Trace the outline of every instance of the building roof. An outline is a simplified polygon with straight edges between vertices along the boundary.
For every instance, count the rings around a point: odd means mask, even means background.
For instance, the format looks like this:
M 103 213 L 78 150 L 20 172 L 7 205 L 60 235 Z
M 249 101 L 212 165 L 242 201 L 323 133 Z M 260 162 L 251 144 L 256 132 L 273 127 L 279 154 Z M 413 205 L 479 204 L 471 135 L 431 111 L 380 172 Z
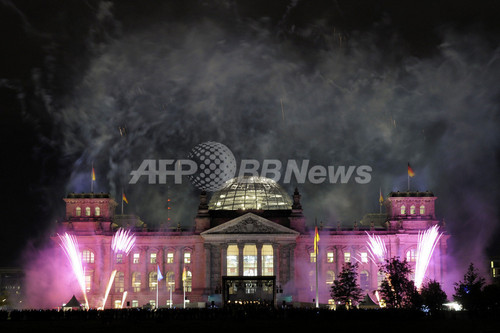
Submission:
M 213 194 L 209 204 L 209 210 L 290 210 L 292 206 L 291 196 L 277 183 L 273 180 L 266 177 L 248 176 L 234 178 L 226 182 L 223 188 Z
M 101 192 L 102 193 L 92 193 L 94 192 L 89 193 L 85 193 L 81 192 L 83 193 L 69 193 L 67 197 L 68 198 L 110 198 L 110 194 Z
M 434 195 L 432 192 L 428 191 L 423 192 L 417 191 L 406 191 L 402 192 L 399 191 L 395 192 L 391 192 L 389 193 L 389 197 L 434 197 Z

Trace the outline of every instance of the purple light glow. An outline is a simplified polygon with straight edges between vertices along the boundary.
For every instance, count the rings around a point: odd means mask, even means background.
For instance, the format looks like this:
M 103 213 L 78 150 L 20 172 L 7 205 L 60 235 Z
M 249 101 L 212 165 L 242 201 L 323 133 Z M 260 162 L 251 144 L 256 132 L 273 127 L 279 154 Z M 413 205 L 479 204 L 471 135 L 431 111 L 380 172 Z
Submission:
M 76 277 L 82 291 L 85 301 L 85 305 L 87 309 L 89 308 L 85 285 L 85 272 L 82 263 L 81 254 L 78 246 L 78 242 L 75 236 L 66 233 L 62 236 L 58 235 L 61 241 L 60 245 L 64 251 L 71 265 L 73 271 Z
M 114 252 L 124 252 L 128 255 L 132 248 L 134 247 L 136 239 L 135 235 L 129 232 L 131 231 L 129 230 L 124 230 L 123 228 L 119 228 L 118 230 L 113 237 L 111 244 L 111 247 Z
M 421 288 L 425 275 L 426 271 L 435 248 L 442 235 L 443 234 L 438 232 L 438 227 L 439 226 L 435 225 L 423 232 L 424 233 L 419 232 L 418 239 L 417 255 L 415 271 L 415 286 L 419 289 Z

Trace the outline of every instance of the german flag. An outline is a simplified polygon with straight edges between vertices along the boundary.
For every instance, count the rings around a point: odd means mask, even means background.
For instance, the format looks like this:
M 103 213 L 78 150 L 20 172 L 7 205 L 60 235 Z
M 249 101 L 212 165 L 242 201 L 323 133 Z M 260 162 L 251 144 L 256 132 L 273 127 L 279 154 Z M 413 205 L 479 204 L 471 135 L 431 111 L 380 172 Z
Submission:
M 380 188 L 379 195 L 379 202 L 381 205 L 384 201 L 384 199 Z
M 122 194 L 122 199 L 124 202 L 128 204 L 128 201 L 123 191 Z
M 410 177 L 414 177 L 415 174 L 412 168 L 411 167 L 409 161 L 408 163 L 408 176 Z
M 314 251 L 316 255 L 318 252 L 318 244 L 320 239 L 318 231 L 318 229 L 319 228 L 315 227 L 315 231 L 314 244 Z
M 96 179 L 95 175 L 95 171 L 93 167 L 92 170 L 92 181 L 95 181 Z

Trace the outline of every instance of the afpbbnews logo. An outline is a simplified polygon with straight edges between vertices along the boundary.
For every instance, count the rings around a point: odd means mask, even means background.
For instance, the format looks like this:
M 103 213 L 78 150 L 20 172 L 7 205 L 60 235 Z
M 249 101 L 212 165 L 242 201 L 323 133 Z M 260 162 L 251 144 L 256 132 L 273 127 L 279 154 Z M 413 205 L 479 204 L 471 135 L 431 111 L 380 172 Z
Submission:
M 252 176 L 265 177 L 284 184 L 293 182 L 299 184 L 308 182 L 314 184 L 330 183 L 335 184 L 345 184 L 353 181 L 359 184 L 368 184 L 371 180 L 372 167 L 368 165 L 352 166 L 312 165 L 309 160 L 300 160 L 288 159 L 285 164 L 281 161 L 276 159 L 266 159 L 261 162 L 254 159 L 242 159 L 238 165 L 231 151 L 225 145 L 215 142 L 205 142 L 194 147 L 186 159 L 158 159 L 144 159 L 138 169 L 131 172 L 131 178 L 128 184 L 136 184 L 143 177 L 147 178 L 149 184 L 166 184 L 169 176 L 173 178 L 175 184 L 181 184 L 186 175 L 194 185 L 202 190 L 215 191 L 223 187 L 225 182 L 235 177 Z

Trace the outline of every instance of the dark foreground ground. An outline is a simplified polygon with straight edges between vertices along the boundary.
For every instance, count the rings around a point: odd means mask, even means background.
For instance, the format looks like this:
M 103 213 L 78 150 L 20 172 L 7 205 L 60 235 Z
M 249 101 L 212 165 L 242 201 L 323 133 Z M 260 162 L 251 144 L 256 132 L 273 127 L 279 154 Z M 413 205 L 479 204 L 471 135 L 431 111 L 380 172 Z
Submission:
M 102 332 L 231 332 L 239 333 L 248 332 L 262 333 L 267 332 L 305 332 L 309 333 L 322 332 L 396 332 L 400 333 L 415 332 L 423 333 L 434 332 L 500 332 L 500 313 L 471 314 L 466 312 L 443 312 L 432 315 L 411 311 L 369 310 L 336 311 L 309 309 L 293 309 L 281 310 L 259 309 L 211 309 L 157 310 L 119 310 L 59 312 L 34 310 L 6 313 L 0 313 L 0 332 L 62 332 L 69 333 L 86 332 L 90 333 Z

